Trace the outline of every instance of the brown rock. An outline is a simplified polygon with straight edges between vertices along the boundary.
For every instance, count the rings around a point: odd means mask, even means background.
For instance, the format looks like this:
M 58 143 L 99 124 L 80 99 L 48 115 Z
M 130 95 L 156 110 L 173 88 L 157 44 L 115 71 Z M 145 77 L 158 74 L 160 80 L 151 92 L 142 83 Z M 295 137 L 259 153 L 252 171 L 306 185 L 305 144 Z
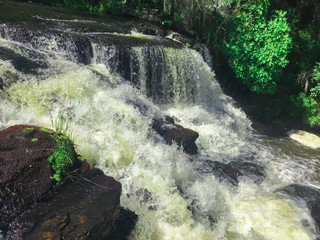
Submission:
M 16 125 L 0 132 L 0 220 L 0 230 L 6 230 L 9 222 L 36 201 L 49 197 L 50 191 L 55 183 L 50 177 L 53 175 L 48 158 L 53 152 L 55 144 L 49 133 L 40 131 L 38 127 L 23 125 Z
M 6 129 L 0 132 L 0 230 L 5 234 L 4 239 L 8 240 L 61 239 L 69 240 L 80 239 L 93 240 L 108 239 L 109 232 L 112 236 L 121 236 L 117 239 L 125 239 L 135 225 L 136 215 L 127 211 L 119 215 L 120 205 L 121 184 L 111 177 L 105 176 L 100 169 L 91 169 L 87 161 L 81 164 L 75 152 L 75 157 L 72 161 L 73 165 L 68 169 L 69 175 L 58 185 L 51 178 L 53 171 L 48 160 L 56 146 L 51 133 L 38 127 L 25 125 L 18 125 Z M 129 223 L 127 228 L 115 227 L 115 222 L 119 223 L 124 222 Z M 125 232 L 120 234 L 116 229 L 121 229 Z M 128 216 L 129 220 L 122 220 Z M 117 218 L 121 215 L 121 221 Z
M 107 236 L 114 224 L 114 221 L 118 218 L 120 202 L 121 184 L 110 177 L 105 176 L 101 170 L 97 169 L 90 169 L 85 176 L 79 176 L 76 181 L 66 185 L 59 194 L 55 195 L 49 202 L 39 204 L 29 212 L 20 217 L 18 222 L 29 225 L 33 225 L 32 232 L 25 234 L 22 239 L 28 240 L 41 239 L 80 239 L 78 240 L 87 239 L 102 239 Z
M 185 152 L 189 154 L 197 154 L 197 149 L 198 149 L 195 143 L 196 139 L 200 136 L 197 132 L 190 129 L 185 128 L 180 125 L 174 123 L 174 119 L 168 116 L 165 116 L 165 119 L 154 119 L 153 122 L 152 126 L 155 131 L 161 136 L 162 136 L 166 143 L 170 145 L 174 143 L 175 143 L 180 147 L 182 146 Z

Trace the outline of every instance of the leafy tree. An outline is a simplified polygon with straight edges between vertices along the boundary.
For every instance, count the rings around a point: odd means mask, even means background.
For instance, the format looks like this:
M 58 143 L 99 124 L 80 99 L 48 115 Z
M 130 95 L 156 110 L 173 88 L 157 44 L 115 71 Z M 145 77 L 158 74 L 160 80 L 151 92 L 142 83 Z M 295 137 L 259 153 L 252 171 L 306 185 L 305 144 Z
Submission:
M 263 94 L 274 94 L 276 89 L 277 82 L 281 75 L 281 71 L 288 63 L 286 57 L 291 47 L 292 41 L 289 35 L 290 29 L 285 19 L 286 11 L 276 11 L 269 18 L 268 6 L 266 2 L 252 1 L 244 4 L 234 11 L 235 16 L 233 22 L 233 29 L 229 41 L 226 45 L 226 52 L 229 57 L 230 66 L 234 69 L 236 76 L 243 79 L 245 85 L 249 87 L 251 91 Z

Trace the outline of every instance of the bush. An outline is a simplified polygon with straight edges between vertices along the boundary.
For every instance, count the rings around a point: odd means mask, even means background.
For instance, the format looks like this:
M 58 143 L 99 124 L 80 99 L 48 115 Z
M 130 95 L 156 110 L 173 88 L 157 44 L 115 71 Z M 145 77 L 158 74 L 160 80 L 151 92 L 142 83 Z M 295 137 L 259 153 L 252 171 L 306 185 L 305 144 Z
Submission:
M 313 70 L 313 73 L 311 75 L 311 87 L 310 92 L 312 97 L 318 100 L 319 103 L 320 101 L 320 63 L 317 63 Z
M 312 96 L 308 96 L 304 93 L 300 93 L 299 95 L 291 97 L 291 106 L 289 110 L 291 115 L 294 116 L 302 116 L 304 120 L 312 126 L 316 126 L 314 125 L 320 126 L 320 111 L 319 104 Z
M 233 20 L 233 31 L 231 30 L 230 42 L 226 44 L 226 53 L 229 57 L 229 62 L 237 77 L 243 79 L 245 85 L 249 87 L 251 91 L 263 94 L 274 94 L 277 86 L 277 81 L 281 75 L 281 71 L 288 63 L 286 57 L 291 47 L 292 41 L 289 35 L 290 29 L 285 19 L 286 12 L 282 11 L 277 11 L 268 18 L 268 5 L 257 1 L 255 4 L 251 2 L 246 3 L 234 11 L 235 17 Z

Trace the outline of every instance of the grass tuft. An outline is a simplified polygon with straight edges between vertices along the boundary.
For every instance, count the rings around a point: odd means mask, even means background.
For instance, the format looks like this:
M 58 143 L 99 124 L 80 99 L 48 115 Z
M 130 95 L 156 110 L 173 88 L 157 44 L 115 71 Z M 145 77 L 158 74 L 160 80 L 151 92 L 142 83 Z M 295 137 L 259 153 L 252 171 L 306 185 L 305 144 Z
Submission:
M 40 130 L 46 132 L 50 133 L 52 137 L 56 144 L 53 154 L 49 157 L 48 161 L 50 162 L 55 173 L 51 178 L 59 182 L 60 182 L 65 175 L 70 175 L 69 169 L 71 169 L 75 161 L 79 161 L 83 162 L 87 159 L 77 155 L 74 148 L 74 142 L 71 138 L 67 136 L 67 133 L 70 132 L 68 121 L 65 121 L 63 117 L 61 117 L 52 124 L 55 130 L 55 132 L 45 128 L 40 128 Z

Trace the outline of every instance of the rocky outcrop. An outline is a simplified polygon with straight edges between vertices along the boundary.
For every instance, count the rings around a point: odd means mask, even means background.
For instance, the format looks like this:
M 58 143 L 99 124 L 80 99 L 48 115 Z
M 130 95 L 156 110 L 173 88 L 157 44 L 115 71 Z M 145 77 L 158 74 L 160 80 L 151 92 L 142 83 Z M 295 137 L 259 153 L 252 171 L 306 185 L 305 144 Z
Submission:
M 48 159 L 54 151 L 56 144 L 52 137 L 52 132 L 38 127 L 23 125 L 18 125 L 6 129 L 0 132 L 0 229 L 5 235 L 5 239 L 12 240 L 27 239 L 107 239 L 108 234 L 117 234 L 115 230 L 115 223 L 120 215 L 120 204 L 121 184 L 111 177 L 105 176 L 101 170 L 91 168 L 86 162 L 82 163 L 74 151 L 73 165 L 66 170 L 70 173 L 59 184 L 51 178 L 54 172 Z M 134 225 L 136 216 L 131 214 L 129 228 L 121 236 L 121 240 L 125 238 Z M 122 218 L 127 215 L 121 214 Z
M 299 204 L 301 204 L 301 201 L 305 203 L 308 208 L 317 228 L 318 234 L 320 233 L 320 189 L 315 188 L 313 187 L 300 185 L 296 184 L 292 184 L 282 188 L 276 191 L 280 196 L 288 196 Z
M 223 181 L 231 183 L 233 185 L 237 186 L 241 179 L 241 177 L 249 178 L 251 180 L 259 184 L 265 177 L 264 167 L 257 162 L 252 159 L 242 159 L 240 158 L 236 160 L 221 162 L 225 160 L 217 161 L 206 159 L 202 159 L 200 158 L 194 163 L 197 171 L 206 174 L 213 174 L 219 181 Z
M 243 173 L 238 169 L 234 167 L 229 164 L 226 164 L 221 162 L 208 160 L 200 161 L 197 165 L 197 170 L 203 173 L 209 174 L 213 174 L 212 173 L 216 176 L 219 181 L 227 181 L 236 186 L 239 182 L 239 177 L 243 176 Z
M 53 152 L 55 144 L 49 133 L 37 130 L 40 128 L 23 125 L 13 126 L 0 132 L 0 220 L 0 229 L 6 231 L 10 222 L 34 203 L 49 198 L 52 194 L 52 190 L 55 183 L 50 177 L 53 175 L 48 159 Z
M 253 160 L 243 159 L 237 159 L 239 160 L 235 160 L 228 163 L 230 165 L 234 168 L 238 169 L 242 174 L 250 179 L 255 182 L 258 183 L 262 182 L 265 177 L 266 177 L 265 173 L 265 169 L 262 165 L 257 162 Z
M 180 125 L 176 124 L 175 125 L 174 119 L 168 116 L 167 116 L 163 119 L 154 119 L 152 124 L 152 128 L 164 139 L 165 143 L 169 144 L 170 145 L 174 143 L 176 143 L 180 148 L 182 145 L 184 152 L 185 152 L 189 154 L 197 154 L 198 150 L 197 146 L 195 142 L 199 135 L 198 133 L 190 129 L 185 128 Z
M 102 239 L 107 236 L 119 214 L 121 187 L 120 183 L 109 177 L 105 176 L 101 170 L 97 169 L 91 169 L 85 174 L 74 181 L 64 186 L 50 201 L 38 203 L 34 208 L 26 212 L 10 225 L 8 233 L 12 239 L 16 239 L 22 235 L 24 240 L 42 239 Z M 31 225 L 34 230 L 26 234 L 21 233 L 26 228 L 30 228 Z M 19 226 L 18 230 L 20 234 L 17 234 L 16 226 Z

